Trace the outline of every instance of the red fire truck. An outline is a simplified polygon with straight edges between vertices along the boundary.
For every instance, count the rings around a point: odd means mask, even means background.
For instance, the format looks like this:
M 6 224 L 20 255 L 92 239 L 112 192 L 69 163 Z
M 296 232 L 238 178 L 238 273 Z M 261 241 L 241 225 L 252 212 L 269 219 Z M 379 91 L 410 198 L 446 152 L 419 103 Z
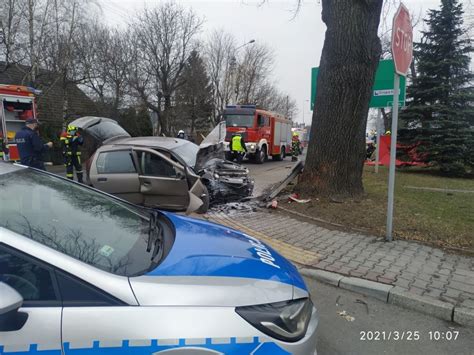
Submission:
M 2 143 L 2 149 L 4 149 L 3 160 L 18 160 L 20 159 L 14 139 L 16 132 L 20 130 L 24 125 L 24 121 L 30 118 L 36 118 L 36 111 L 35 94 L 37 90 L 25 86 L 9 85 L 0 85 L 0 143 Z
M 241 132 L 247 147 L 247 157 L 260 164 L 264 162 L 270 156 L 275 160 L 283 160 L 285 156 L 290 154 L 291 146 L 291 132 L 292 122 L 281 115 L 276 113 L 260 109 L 253 105 L 228 105 L 224 111 L 223 115 L 226 122 L 226 142 L 225 147 L 228 158 L 230 156 L 229 143 L 234 133 Z

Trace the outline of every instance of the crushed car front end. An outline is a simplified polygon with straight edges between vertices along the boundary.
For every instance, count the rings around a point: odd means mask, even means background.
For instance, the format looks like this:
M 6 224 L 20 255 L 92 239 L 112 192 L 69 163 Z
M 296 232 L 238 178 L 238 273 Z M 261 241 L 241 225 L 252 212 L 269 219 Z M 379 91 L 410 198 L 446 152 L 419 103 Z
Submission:
M 228 203 L 226 202 L 238 201 L 251 196 L 254 188 L 254 181 L 250 178 L 248 169 L 241 165 L 221 159 L 215 158 L 206 162 L 198 173 L 208 189 L 211 200 L 211 204 Z

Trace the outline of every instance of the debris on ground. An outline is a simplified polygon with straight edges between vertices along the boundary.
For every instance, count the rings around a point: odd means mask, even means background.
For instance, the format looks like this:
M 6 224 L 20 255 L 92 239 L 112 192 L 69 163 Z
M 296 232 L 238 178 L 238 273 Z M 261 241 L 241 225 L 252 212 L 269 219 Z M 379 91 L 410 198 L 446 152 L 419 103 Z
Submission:
M 330 196 L 330 199 L 329 197 L 330 202 L 341 204 L 344 203 L 344 199 L 338 196 Z
M 293 202 L 301 203 L 302 204 L 307 203 L 311 201 L 311 199 L 300 199 L 298 194 L 296 193 L 292 193 L 288 198 L 290 203 Z
M 258 206 L 257 201 L 247 200 L 247 201 L 237 202 L 231 202 L 224 204 L 216 205 L 211 207 L 208 213 L 218 213 L 220 212 L 228 214 L 239 213 L 249 213 L 257 211 Z
M 267 203 L 267 208 L 271 208 L 276 209 L 278 208 L 278 202 L 277 200 L 273 200 L 272 202 Z
M 340 316 L 350 322 L 352 322 L 356 319 L 355 318 L 351 316 L 344 310 L 343 311 L 339 311 L 338 314 Z
M 367 302 L 364 301 L 360 299 L 356 299 L 356 301 L 354 302 L 365 305 L 367 314 L 369 314 L 369 308 Z

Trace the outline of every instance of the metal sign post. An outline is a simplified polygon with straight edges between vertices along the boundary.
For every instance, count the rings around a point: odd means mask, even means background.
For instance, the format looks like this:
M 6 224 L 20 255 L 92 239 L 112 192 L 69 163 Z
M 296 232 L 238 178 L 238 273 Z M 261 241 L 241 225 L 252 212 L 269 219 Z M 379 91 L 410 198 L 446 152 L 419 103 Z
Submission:
M 380 131 L 382 128 L 381 120 L 382 118 L 382 114 L 381 109 L 378 109 L 377 119 L 376 124 L 376 154 L 375 169 L 375 173 L 378 173 L 379 168 L 380 148 L 380 135 L 381 135 Z
M 395 178 L 395 172 L 396 150 L 397 139 L 398 117 L 398 99 L 397 101 L 400 81 L 399 80 L 399 75 L 395 72 L 394 83 L 394 94 L 392 116 L 391 136 L 390 159 L 389 173 L 388 196 L 387 221 L 386 241 L 392 241 L 393 219 L 394 192 Z
M 410 16 L 407 8 L 401 3 L 393 19 L 391 47 L 395 65 L 394 84 L 392 120 L 391 142 L 390 153 L 390 164 L 388 194 L 387 222 L 386 241 L 392 241 L 393 221 L 394 194 L 395 176 L 396 151 L 398 120 L 399 96 L 400 82 L 400 76 L 406 76 L 413 57 L 413 31 Z

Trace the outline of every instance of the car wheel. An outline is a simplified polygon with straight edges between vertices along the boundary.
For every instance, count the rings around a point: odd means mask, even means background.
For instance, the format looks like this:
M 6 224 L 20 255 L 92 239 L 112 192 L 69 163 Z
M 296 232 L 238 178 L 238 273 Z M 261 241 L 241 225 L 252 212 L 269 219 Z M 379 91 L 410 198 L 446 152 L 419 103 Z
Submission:
M 209 208 L 210 204 L 210 198 L 209 193 L 207 187 L 204 186 L 203 193 L 204 196 L 200 198 L 203 202 L 203 204 L 196 212 L 196 213 L 201 214 L 203 214 L 207 212 Z
M 266 155 L 267 155 L 266 151 L 266 147 L 264 145 L 261 150 L 257 151 L 256 155 L 255 156 L 255 162 L 258 164 L 263 164 L 266 159 Z

